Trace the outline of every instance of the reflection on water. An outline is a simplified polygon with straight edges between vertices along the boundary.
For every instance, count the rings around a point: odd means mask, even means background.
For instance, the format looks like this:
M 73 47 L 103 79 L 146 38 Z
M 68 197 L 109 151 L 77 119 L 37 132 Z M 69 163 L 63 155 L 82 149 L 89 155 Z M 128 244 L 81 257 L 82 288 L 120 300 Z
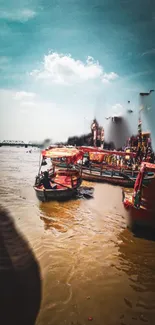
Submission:
M 54 202 L 42 203 L 38 206 L 41 212 L 40 218 L 44 221 L 44 224 L 45 230 L 52 228 L 53 228 L 61 232 L 67 232 L 69 228 L 72 228 L 72 225 L 75 219 L 74 216 L 75 213 L 80 204 L 80 200 L 74 200 L 74 204 L 72 200 L 69 202 Z M 71 205 L 71 201 L 73 204 L 74 205 Z
M 122 199 L 121 189 L 105 184 L 95 184 L 94 199 L 89 200 L 79 199 L 61 203 L 60 202 L 42 203 L 37 201 L 33 188 L 34 179 L 37 173 L 39 152 L 32 150 L 32 154 L 26 153 L 26 149 L 2 148 L 0 150 L 0 201 L 7 205 L 13 214 L 16 224 L 26 236 L 39 261 L 43 280 L 43 299 L 37 325 L 50 324 L 65 324 L 70 325 L 76 324 L 83 325 L 93 318 L 92 323 L 96 325 L 105 324 L 111 325 L 120 324 L 130 325 L 147 323 L 153 325 L 155 314 L 155 262 L 154 258 L 155 246 L 154 241 L 136 237 L 126 229 L 126 223 Z

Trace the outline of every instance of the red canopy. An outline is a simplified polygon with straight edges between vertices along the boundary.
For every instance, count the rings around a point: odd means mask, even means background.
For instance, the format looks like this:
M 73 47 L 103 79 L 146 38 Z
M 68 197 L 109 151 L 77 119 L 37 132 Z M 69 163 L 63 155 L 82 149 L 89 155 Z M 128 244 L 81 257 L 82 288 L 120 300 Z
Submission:
M 155 172 L 155 164 L 150 163 L 146 162 L 143 162 L 141 165 L 142 168 L 145 168 L 145 171 L 148 171 Z
M 101 149 L 97 147 L 88 147 L 83 146 L 79 147 L 79 150 L 84 152 L 82 153 L 86 153 L 93 152 L 97 154 L 98 153 L 102 153 L 108 155 L 112 155 L 125 156 L 136 157 L 136 153 L 134 152 L 117 151 L 107 150 Z
M 66 158 L 67 162 L 70 163 L 75 163 L 83 157 L 83 152 L 74 148 L 68 148 L 65 147 L 61 148 L 56 148 L 44 150 L 42 152 L 42 156 L 45 158 Z

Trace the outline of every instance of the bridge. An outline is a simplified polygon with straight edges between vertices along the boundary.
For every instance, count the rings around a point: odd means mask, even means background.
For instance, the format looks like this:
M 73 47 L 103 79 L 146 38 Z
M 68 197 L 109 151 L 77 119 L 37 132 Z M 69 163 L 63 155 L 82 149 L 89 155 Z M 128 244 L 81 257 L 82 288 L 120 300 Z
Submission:
M 35 143 L 30 142 L 26 143 L 24 141 L 14 140 L 3 140 L 5 141 L 0 141 L 0 147 L 5 146 L 21 147 L 26 147 L 24 148 L 31 147 L 40 147 L 40 145 Z

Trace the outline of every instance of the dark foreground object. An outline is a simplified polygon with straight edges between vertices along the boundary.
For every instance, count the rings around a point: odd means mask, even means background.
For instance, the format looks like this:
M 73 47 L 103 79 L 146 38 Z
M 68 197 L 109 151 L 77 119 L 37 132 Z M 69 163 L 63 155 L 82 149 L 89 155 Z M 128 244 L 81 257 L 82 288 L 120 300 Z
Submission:
M 12 219 L 8 212 L 0 205 L 0 324 L 5 325 L 15 324 L 16 325 L 34 325 L 40 308 L 41 298 L 41 283 L 39 266 L 27 242 L 19 232 L 18 232 Z

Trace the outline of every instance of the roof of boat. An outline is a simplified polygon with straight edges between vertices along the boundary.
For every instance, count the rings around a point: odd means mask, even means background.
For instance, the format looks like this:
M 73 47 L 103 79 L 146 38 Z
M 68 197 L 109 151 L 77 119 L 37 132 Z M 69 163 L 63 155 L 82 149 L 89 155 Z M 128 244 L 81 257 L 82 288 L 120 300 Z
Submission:
M 141 168 L 144 168 L 148 171 L 154 171 L 155 173 L 155 164 L 147 162 L 143 162 L 141 165 Z
M 58 148 L 59 147 L 45 150 L 42 151 L 42 156 L 46 158 L 75 158 L 79 159 L 83 156 L 83 152 L 75 148 L 68 148 L 66 147 Z
M 92 152 L 97 155 L 97 154 L 110 155 L 126 156 L 127 155 L 133 157 L 137 156 L 136 155 L 136 153 L 134 152 L 116 151 L 118 150 L 106 150 L 96 147 L 81 146 L 80 148 L 79 146 L 79 150 L 83 151 L 84 153 L 88 152 L 86 153 L 90 153 Z

